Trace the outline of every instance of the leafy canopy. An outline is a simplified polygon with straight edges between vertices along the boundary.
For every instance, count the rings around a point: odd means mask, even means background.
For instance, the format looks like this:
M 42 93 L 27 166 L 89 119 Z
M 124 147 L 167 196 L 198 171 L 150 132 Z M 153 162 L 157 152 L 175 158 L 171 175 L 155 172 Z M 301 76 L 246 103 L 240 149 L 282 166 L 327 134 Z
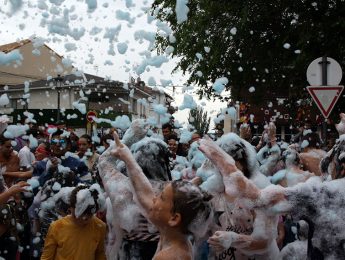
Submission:
M 176 68 L 190 75 L 188 82 L 198 85 L 198 94 L 223 99 L 229 99 L 219 95 L 213 91 L 212 84 L 217 78 L 224 77 L 228 78 L 227 90 L 231 89 L 232 98 L 253 103 L 259 103 L 273 96 L 282 96 L 289 97 L 291 101 L 307 96 L 305 88 L 308 84 L 306 78 L 306 70 L 311 61 L 318 57 L 325 55 L 336 59 L 344 69 L 345 46 L 345 20 L 343 16 L 345 12 L 345 3 L 341 0 L 282 0 L 278 1 L 256 0 L 188 0 L 188 20 L 180 24 L 177 23 L 175 10 L 176 0 L 155 0 L 152 6 L 152 12 L 162 21 L 167 23 L 173 31 L 174 41 L 162 34 L 157 36 L 156 47 L 159 52 L 164 52 L 168 46 L 172 46 L 174 50 L 172 56 L 180 58 Z M 255 86 L 255 92 L 249 93 L 248 88 Z

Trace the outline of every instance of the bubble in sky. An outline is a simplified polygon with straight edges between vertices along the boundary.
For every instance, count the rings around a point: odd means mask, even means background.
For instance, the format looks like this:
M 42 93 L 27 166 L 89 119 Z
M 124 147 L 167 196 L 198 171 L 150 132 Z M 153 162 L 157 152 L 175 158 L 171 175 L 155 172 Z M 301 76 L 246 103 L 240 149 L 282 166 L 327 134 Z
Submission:
M 118 43 L 117 46 L 118 52 L 121 54 L 125 54 L 128 48 L 128 47 L 127 43 L 123 42 L 122 43 Z
M 187 5 L 188 4 L 188 0 L 176 0 L 176 5 L 175 9 L 176 15 L 177 23 L 180 24 L 188 20 L 188 16 L 189 9 Z
M 286 43 L 282 46 L 286 49 L 288 49 L 292 46 L 288 43 Z

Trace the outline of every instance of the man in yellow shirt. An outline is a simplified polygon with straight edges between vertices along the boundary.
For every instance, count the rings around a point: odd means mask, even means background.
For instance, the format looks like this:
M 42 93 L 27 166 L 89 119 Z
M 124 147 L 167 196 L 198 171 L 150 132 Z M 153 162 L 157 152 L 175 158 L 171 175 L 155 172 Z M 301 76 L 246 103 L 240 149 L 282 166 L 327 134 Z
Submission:
M 104 246 L 104 242 L 106 233 L 106 224 L 93 215 L 101 208 L 100 201 L 104 201 L 104 198 L 101 193 L 99 189 L 91 189 L 94 185 L 89 188 L 85 186 L 78 186 L 72 191 L 70 199 L 71 210 L 71 214 L 52 223 L 49 228 L 46 238 L 41 260 L 101 260 L 106 259 Z M 99 196 L 103 198 L 99 200 Z

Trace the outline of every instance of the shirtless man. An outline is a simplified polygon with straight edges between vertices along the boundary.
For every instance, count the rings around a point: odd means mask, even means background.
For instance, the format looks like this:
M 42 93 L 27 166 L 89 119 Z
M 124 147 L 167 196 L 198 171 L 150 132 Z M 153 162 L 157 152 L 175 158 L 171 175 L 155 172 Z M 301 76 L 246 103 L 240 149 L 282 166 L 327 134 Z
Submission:
M 188 182 L 182 181 L 174 181 L 167 184 L 160 195 L 156 196 L 150 183 L 140 167 L 135 160 L 127 146 L 123 145 L 120 141 L 118 136 L 114 133 L 114 138 L 117 146 L 112 150 L 112 154 L 125 162 L 127 168 L 127 172 L 137 200 L 143 210 L 145 217 L 157 227 L 160 233 L 160 241 L 155 255 L 153 259 L 158 260 L 172 259 L 187 260 L 193 259 L 192 247 L 190 236 L 193 232 L 193 228 L 200 228 L 201 223 L 197 226 L 193 225 L 196 217 L 200 218 L 204 225 L 211 216 L 211 208 L 209 202 L 211 196 L 203 193 L 199 188 Z
M 32 170 L 26 171 L 20 171 L 20 161 L 17 153 L 14 151 L 11 143 L 11 139 L 6 138 L 2 135 L 0 135 L 0 162 L 1 168 L 5 167 L 5 170 L 3 172 L 3 176 L 8 187 L 12 186 L 12 184 L 15 180 L 19 178 L 22 179 L 28 179 L 32 177 Z

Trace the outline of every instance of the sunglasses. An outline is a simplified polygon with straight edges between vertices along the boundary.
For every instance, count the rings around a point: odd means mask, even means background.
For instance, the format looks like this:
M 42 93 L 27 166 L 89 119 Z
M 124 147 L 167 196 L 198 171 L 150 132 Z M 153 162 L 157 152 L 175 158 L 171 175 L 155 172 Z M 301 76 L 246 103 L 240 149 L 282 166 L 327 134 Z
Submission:
M 64 144 L 66 141 L 63 139 L 52 139 L 51 142 L 51 144 Z

